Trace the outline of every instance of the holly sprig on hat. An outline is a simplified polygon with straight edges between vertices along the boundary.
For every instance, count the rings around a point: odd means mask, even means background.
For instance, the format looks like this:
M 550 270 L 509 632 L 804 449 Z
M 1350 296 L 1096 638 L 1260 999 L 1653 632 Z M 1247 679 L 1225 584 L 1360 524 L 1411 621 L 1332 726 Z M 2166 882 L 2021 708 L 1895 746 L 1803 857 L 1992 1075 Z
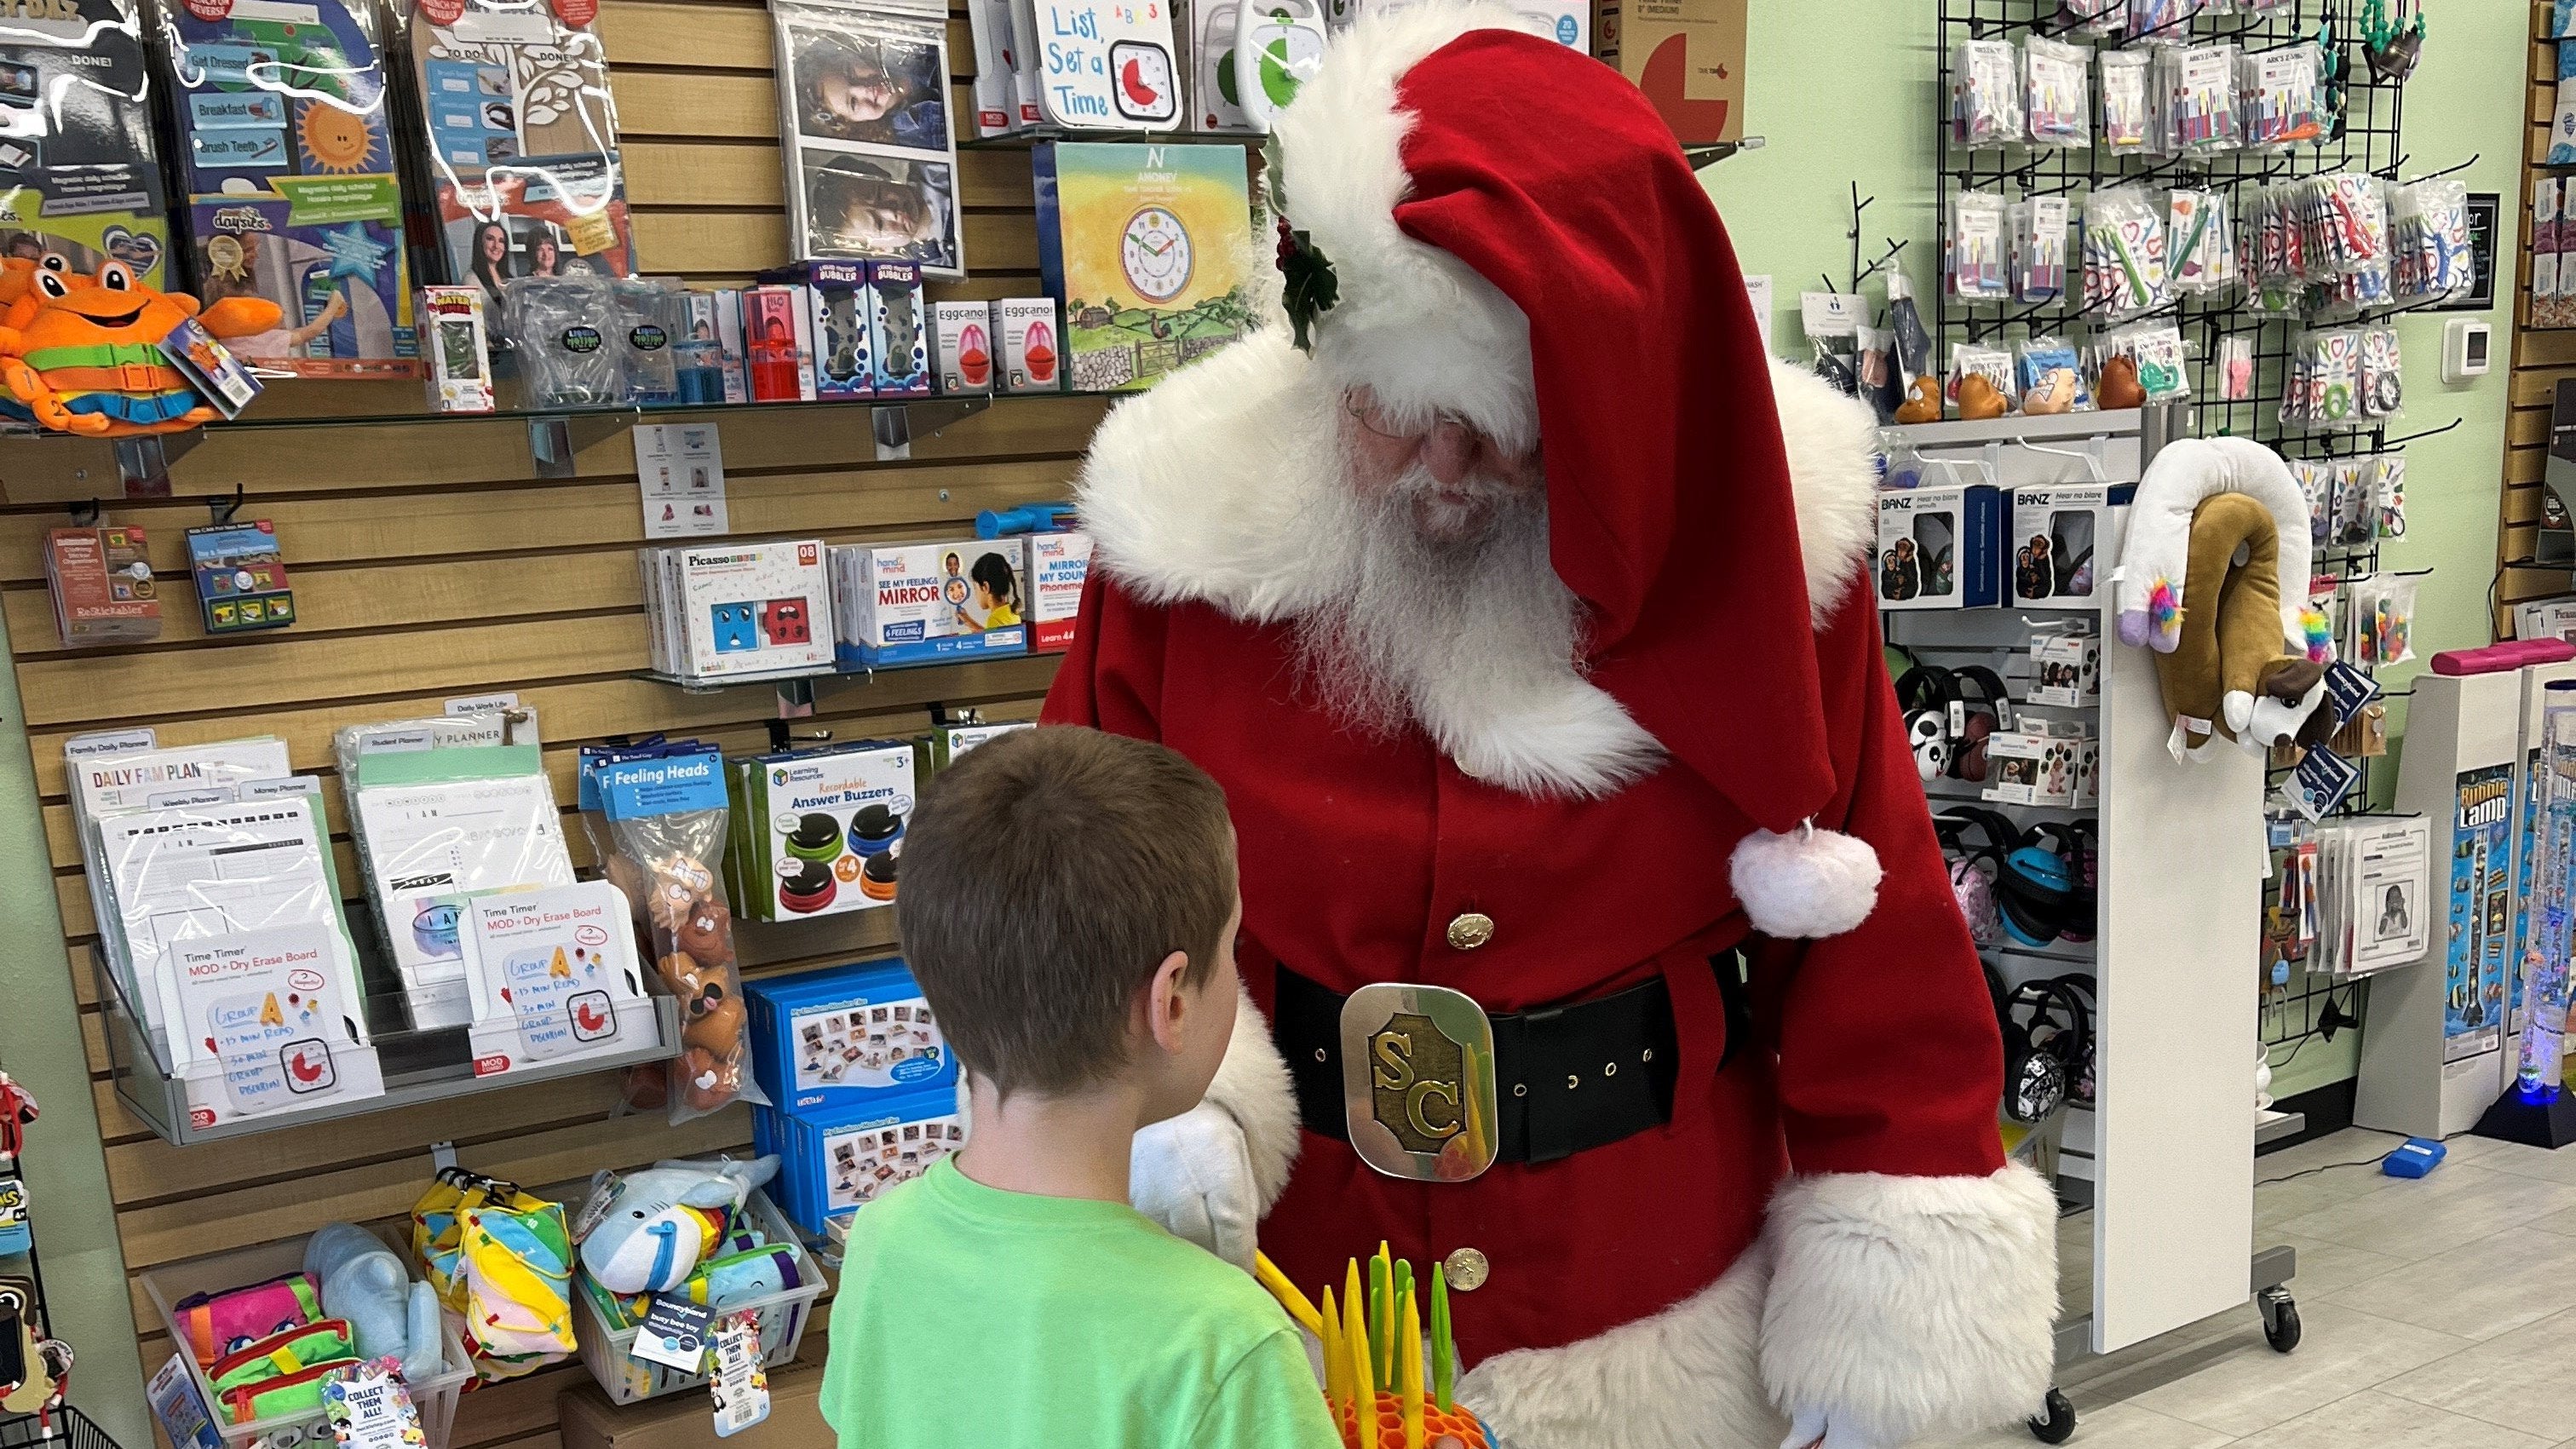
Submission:
M 1292 323 L 1295 346 L 1311 352 L 1310 331 L 1318 317 L 1338 303 L 1338 279 L 1333 264 L 1307 231 L 1295 229 L 1287 218 L 1284 202 L 1283 166 L 1276 134 L 1264 146 L 1265 181 L 1270 210 L 1275 218 L 1278 238 L 1276 264 L 1284 279 L 1283 304 Z

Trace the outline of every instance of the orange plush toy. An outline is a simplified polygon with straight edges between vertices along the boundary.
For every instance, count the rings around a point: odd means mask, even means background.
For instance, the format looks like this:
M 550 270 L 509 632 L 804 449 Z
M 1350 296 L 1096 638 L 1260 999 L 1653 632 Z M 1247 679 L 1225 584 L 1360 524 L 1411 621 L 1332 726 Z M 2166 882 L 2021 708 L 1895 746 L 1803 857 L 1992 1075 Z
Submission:
M 194 316 L 208 333 L 219 338 L 244 336 L 275 328 L 282 317 L 277 304 L 258 298 L 227 298 L 203 310 L 194 296 L 165 293 L 142 284 L 122 261 L 106 261 L 91 280 L 76 277 L 50 256 L 42 263 L 14 267 L 0 278 L 0 297 L 8 300 L 0 316 L 0 417 L 85 436 L 134 436 L 182 431 L 218 417 L 185 375 L 171 365 L 159 344 L 174 327 Z

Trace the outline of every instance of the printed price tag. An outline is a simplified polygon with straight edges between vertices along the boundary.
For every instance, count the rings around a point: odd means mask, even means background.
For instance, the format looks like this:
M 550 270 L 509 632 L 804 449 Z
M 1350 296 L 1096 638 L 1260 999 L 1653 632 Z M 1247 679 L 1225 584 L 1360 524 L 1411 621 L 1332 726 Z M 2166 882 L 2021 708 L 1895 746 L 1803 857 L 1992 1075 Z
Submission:
M 714 1344 L 715 1366 L 711 1388 L 715 1432 L 722 1438 L 763 1422 L 769 1416 L 770 1398 L 766 1385 L 758 1313 L 746 1312 L 728 1316 L 717 1328 Z
M 645 1322 L 638 1332 L 629 1354 L 633 1359 L 664 1365 L 693 1375 L 704 1371 L 712 1309 L 659 1293 L 651 1301 Z
M 323 1388 L 323 1406 L 340 1449 L 420 1449 L 426 1442 L 416 1409 L 405 1385 L 385 1361 L 364 1366 L 350 1376 L 327 1383 Z

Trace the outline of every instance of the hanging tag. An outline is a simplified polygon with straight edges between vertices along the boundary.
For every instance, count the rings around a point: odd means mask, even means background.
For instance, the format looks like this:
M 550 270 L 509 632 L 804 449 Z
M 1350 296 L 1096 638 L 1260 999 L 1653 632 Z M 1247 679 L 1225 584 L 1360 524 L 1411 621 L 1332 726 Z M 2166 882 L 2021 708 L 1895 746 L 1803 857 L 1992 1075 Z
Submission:
M 365 1365 L 352 1374 L 323 1385 L 323 1406 L 340 1449 L 420 1449 L 426 1442 L 411 1395 L 388 1359 Z
M 2380 697 L 2382 691 L 2376 680 L 2338 659 L 2327 667 L 2324 678 L 2328 699 L 2334 711 L 2334 718 L 2338 729 L 2349 723 L 2356 714 L 2372 701 Z
M 633 1359 L 659 1364 L 693 1375 L 704 1372 L 712 1309 L 664 1294 L 656 1294 L 651 1300 L 647 1316 L 629 1351 Z
M 766 1384 L 758 1313 L 744 1312 L 727 1316 L 716 1328 L 713 1347 L 715 1364 L 711 1389 L 716 1434 L 722 1438 L 765 1421 L 771 1406 Z
M 2293 772 L 2288 792 L 2292 805 L 2312 821 L 2330 813 L 2342 800 L 2359 773 L 2359 767 L 2324 746 L 2309 749 Z

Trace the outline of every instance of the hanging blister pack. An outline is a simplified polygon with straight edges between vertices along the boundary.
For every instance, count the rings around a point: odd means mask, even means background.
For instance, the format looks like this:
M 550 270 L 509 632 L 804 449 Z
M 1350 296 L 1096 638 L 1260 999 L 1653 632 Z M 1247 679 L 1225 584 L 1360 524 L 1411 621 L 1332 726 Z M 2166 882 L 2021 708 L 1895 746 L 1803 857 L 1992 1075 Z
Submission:
M 2219 397 L 2224 402 L 2243 402 L 2253 400 L 2255 393 L 2256 368 L 2255 339 L 2247 334 L 2232 334 L 2220 338 L 2217 364 L 2219 371 Z
M 2436 178 L 2395 189 L 2390 198 L 2390 245 L 2394 294 L 2409 300 L 2449 299 L 2466 295 L 2475 284 L 2465 185 L 2454 180 Z
M 2300 487 L 2306 507 L 2311 548 L 2322 547 L 2328 542 L 2332 523 L 2332 509 L 2335 474 L 2332 460 L 2286 459 L 2294 479 Z
M 2395 328 L 2382 326 L 2360 330 L 2358 342 L 2359 401 L 2362 413 L 2373 422 L 2383 422 L 2399 415 L 2403 409 L 2404 383 L 2400 343 Z
M 2081 150 L 2091 147 L 2091 104 L 2088 55 L 2084 48 L 2034 35 L 2023 44 L 2024 109 L 2027 139 L 2033 148 Z
M 2184 367 L 2184 347 L 2179 328 L 2171 322 L 2121 327 L 2103 335 L 2095 344 L 2097 377 L 2103 360 L 2113 356 L 2129 358 L 2149 402 L 2169 402 L 2189 395 Z
M 2143 188 L 2121 185 L 2093 193 L 2085 204 L 2083 234 L 2084 297 L 2087 307 L 2116 319 L 2159 308 L 2170 300 L 2164 211 Z
M 2006 242 L 2007 205 L 2001 195 L 1967 190 L 1958 196 L 1952 212 L 1951 233 L 1945 240 L 1945 267 L 1952 296 L 1969 301 L 2009 301 L 2013 291 L 2007 275 Z
M 2061 299 L 2066 293 L 2069 241 L 2069 202 L 2062 196 L 2044 196 L 2013 203 L 2009 206 L 2011 288 L 2014 299 L 2024 303 L 2045 303 Z
M 2022 412 L 2042 415 L 2091 410 L 2094 404 L 2085 384 L 2076 348 L 2070 343 L 2054 337 L 2033 337 L 2019 346 L 2019 366 Z
M 2098 52 L 2099 86 L 2101 97 L 2101 145 L 2111 152 L 2148 153 L 2154 149 L 2153 116 L 2150 100 L 2152 57 L 2149 51 L 2106 49 Z
M 2230 233 L 2230 219 L 2224 199 L 2213 191 L 2178 189 L 2171 193 L 2169 204 L 2168 245 L 2168 272 L 2171 289 L 2178 294 L 2211 295 L 2230 286 L 2237 280 L 2237 261 Z
M 2025 134 L 2022 107 L 2020 65 L 2015 47 L 2008 40 L 1962 40 L 1956 49 L 1951 78 L 1951 137 L 1953 144 L 1974 148 L 1996 147 L 2021 141 Z
M 2156 50 L 2157 94 L 2161 113 L 2163 152 L 2173 155 L 2204 154 L 2233 150 L 2239 145 L 2235 93 L 2237 48 L 2230 43 L 2163 47 Z
M 2331 546 L 2363 547 L 2371 541 L 2375 527 L 2377 472 L 2373 461 L 2366 456 L 2336 459 L 2324 465 L 2330 472 L 2330 520 L 2325 541 Z
M 2303 41 L 2292 45 L 2243 54 L 2238 61 L 2238 89 L 2243 143 L 2250 148 L 2284 148 L 2323 141 L 2326 131 L 2321 55 L 2315 42 Z
M 2191 22 L 2204 8 L 2203 0 L 2130 0 L 2123 36 L 2129 40 L 2152 38 L 2171 40 L 2188 35 Z
M 2384 453 L 2373 459 L 2377 471 L 2378 537 L 2382 539 L 2401 539 L 2406 535 L 2405 460 L 2402 454 Z
M 1960 380 L 1971 374 L 1983 376 L 2007 400 L 2016 396 L 2014 359 L 2008 351 L 1969 343 L 1953 343 L 1950 371 L 1946 389 L 1947 401 L 1955 408 Z

